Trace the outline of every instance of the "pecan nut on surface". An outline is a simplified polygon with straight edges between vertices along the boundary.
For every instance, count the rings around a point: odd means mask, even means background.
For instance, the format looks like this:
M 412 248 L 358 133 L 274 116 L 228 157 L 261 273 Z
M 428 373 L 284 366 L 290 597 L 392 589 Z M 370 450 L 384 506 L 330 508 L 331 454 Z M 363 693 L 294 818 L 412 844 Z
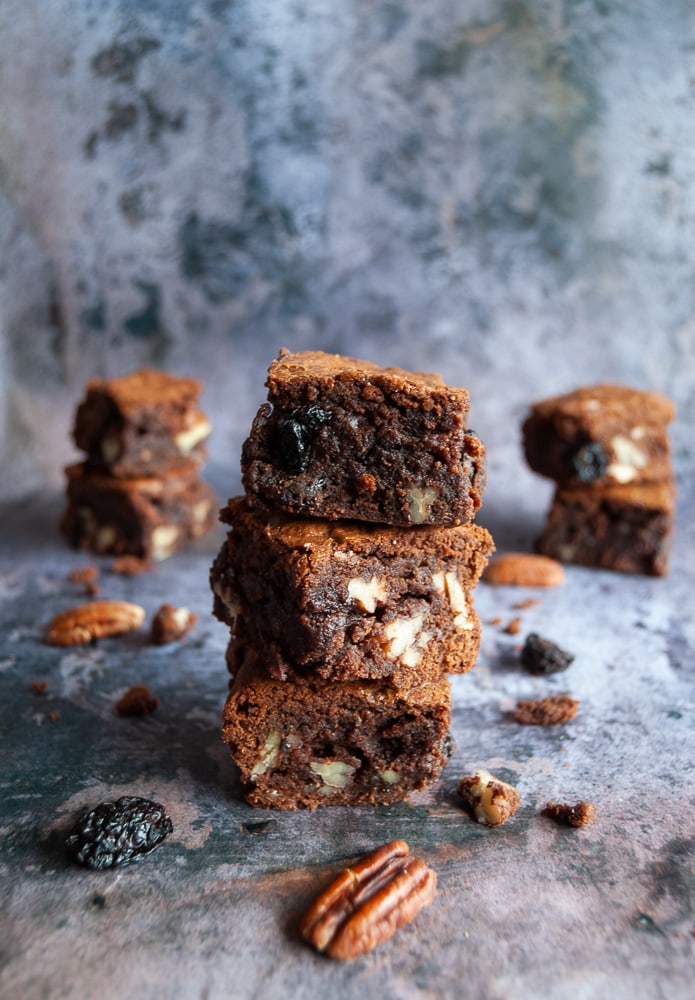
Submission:
M 410 858 L 408 844 L 398 840 L 382 846 L 342 872 L 316 900 L 302 919 L 300 928 L 303 938 L 318 950 L 335 959 L 348 960 L 364 954 L 394 935 L 398 929 L 413 920 L 421 908 L 432 902 L 436 891 L 437 875 L 421 859 Z

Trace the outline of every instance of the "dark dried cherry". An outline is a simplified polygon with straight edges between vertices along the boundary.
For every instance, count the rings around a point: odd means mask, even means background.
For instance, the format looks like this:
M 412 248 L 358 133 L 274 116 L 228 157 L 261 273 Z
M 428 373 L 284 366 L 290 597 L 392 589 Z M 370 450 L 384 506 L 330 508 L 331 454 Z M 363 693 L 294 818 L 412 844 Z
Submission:
M 282 466 L 294 474 L 305 471 L 309 463 L 311 447 L 319 428 L 332 420 L 332 414 L 313 403 L 311 406 L 297 408 L 279 418 L 276 425 L 276 442 Z
M 530 673 L 540 675 L 548 675 L 566 670 L 574 660 L 574 656 L 551 641 L 542 637 L 536 633 L 530 633 L 527 637 L 521 652 L 521 663 Z
M 572 465 L 577 479 L 583 483 L 590 483 L 604 476 L 608 465 L 608 456 L 600 443 L 589 443 L 583 444 L 572 456 Z
M 134 796 L 123 796 L 114 801 L 102 802 L 79 819 L 66 839 L 66 847 L 76 862 L 95 870 L 103 870 L 140 860 L 156 848 L 173 830 L 173 825 L 163 806 L 150 800 Z

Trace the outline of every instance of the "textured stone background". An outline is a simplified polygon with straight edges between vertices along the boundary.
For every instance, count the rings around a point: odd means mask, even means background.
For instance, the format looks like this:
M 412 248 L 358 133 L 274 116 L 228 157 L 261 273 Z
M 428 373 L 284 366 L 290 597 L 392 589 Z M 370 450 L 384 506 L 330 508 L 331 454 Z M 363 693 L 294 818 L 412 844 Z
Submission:
M 669 391 L 686 419 L 695 411 L 695 284 L 693 272 L 695 18 L 690 0 L 492 0 L 397 0 L 393 2 L 301 0 L 2 0 L 0 17 L 0 451 L 3 494 L 60 482 L 62 464 L 73 456 L 67 432 L 86 378 L 152 363 L 204 378 L 206 407 L 216 423 L 212 460 L 236 471 L 239 446 L 261 395 L 265 368 L 279 346 L 314 346 L 410 367 L 436 369 L 473 391 L 475 426 L 493 448 L 512 435 L 529 399 L 606 376 Z

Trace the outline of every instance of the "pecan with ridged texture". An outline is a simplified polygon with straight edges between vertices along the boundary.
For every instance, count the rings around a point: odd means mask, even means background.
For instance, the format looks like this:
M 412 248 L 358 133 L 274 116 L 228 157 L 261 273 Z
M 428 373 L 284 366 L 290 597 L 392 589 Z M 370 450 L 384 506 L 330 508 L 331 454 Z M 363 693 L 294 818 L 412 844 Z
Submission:
M 335 959 L 348 960 L 364 954 L 391 937 L 401 927 L 413 920 L 422 907 L 432 902 L 436 891 L 437 874 L 421 860 L 409 857 L 409 848 L 405 842 L 398 840 L 382 846 L 345 870 L 317 899 L 306 913 L 301 923 L 301 936 L 318 950 Z
M 130 602 L 105 600 L 82 604 L 69 608 L 55 616 L 48 625 L 46 640 L 48 644 L 58 646 L 69 646 L 91 642 L 96 639 L 130 632 L 141 626 L 145 618 L 145 612 L 143 608 Z

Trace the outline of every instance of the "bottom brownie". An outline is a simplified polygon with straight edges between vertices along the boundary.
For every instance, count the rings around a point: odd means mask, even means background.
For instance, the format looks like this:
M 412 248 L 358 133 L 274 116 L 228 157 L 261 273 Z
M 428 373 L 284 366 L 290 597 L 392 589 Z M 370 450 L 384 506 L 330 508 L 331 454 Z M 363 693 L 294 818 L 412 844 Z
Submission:
M 392 803 L 406 798 L 411 792 L 431 784 L 439 777 L 452 750 L 449 734 L 451 703 L 450 685 L 446 679 L 409 688 L 399 688 L 377 682 L 302 680 L 292 684 L 268 677 L 259 664 L 257 653 L 247 647 L 224 710 L 223 737 L 240 769 L 245 795 L 250 805 L 279 809 L 315 808 L 319 806 Z
M 598 487 L 557 488 L 541 537 L 536 542 L 537 551 L 565 562 L 635 574 L 664 575 L 668 572 L 668 558 L 670 549 L 675 491 L 671 480 L 660 483 Z
M 71 545 L 101 554 L 130 555 L 146 560 L 162 560 L 212 528 L 216 520 L 216 496 L 212 488 L 197 476 L 198 465 L 192 462 L 185 474 L 171 472 L 157 478 L 120 479 L 90 470 L 86 463 L 71 466 L 66 470 L 68 505 L 61 521 L 61 529 Z

